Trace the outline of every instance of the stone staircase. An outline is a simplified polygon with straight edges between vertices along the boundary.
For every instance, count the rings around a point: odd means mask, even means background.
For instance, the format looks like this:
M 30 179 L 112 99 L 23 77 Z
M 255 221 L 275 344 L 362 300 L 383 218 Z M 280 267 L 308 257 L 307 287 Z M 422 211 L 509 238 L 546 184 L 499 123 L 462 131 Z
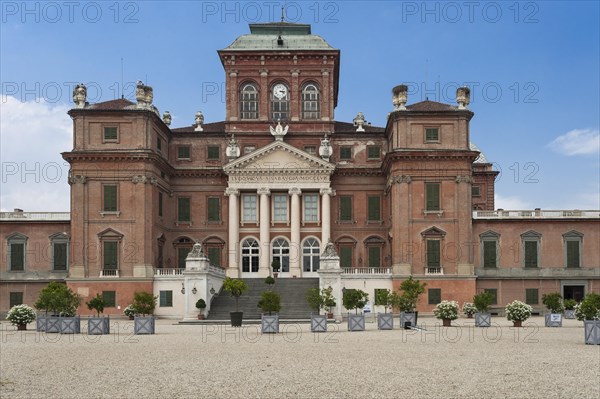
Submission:
M 306 293 L 309 288 L 319 288 L 319 278 L 277 278 L 272 290 L 280 293 L 282 309 L 279 313 L 280 319 L 309 319 L 311 312 L 306 300 Z M 248 285 L 248 289 L 239 299 L 239 310 L 244 312 L 243 319 L 260 319 L 262 310 L 257 306 L 261 293 L 269 288 L 264 282 L 263 278 L 243 279 Z M 229 312 L 235 311 L 235 299 L 223 290 L 213 301 L 207 320 L 230 320 Z

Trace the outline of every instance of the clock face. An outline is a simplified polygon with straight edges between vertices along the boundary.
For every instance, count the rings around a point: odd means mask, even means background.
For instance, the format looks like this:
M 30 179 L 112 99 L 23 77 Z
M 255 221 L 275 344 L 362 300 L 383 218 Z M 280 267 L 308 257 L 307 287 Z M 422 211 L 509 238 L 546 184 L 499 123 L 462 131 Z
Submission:
M 281 100 L 287 96 L 287 87 L 281 83 L 276 85 L 273 88 L 273 94 L 276 98 Z

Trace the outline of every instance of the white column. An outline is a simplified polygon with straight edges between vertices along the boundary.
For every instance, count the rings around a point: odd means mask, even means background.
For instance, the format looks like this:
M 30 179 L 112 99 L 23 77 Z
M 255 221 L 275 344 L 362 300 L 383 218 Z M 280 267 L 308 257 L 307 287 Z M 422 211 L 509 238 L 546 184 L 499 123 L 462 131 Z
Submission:
M 260 210 L 259 227 L 260 253 L 259 276 L 264 277 L 270 275 L 269 271 L 270 267 L 270 198 L 269 200 L 270 190 L 267 188 L 260 188 L 256 191 L 260 196 Z
M 292 188 L 288 191 L 291 196 L 290 233 L 290 275 L 293 276 L 301 277 L 302 273 L 301 264 L 301 255 L 302 253 L 300 245 L 300 231 L 301 213 L 300 198 L 301 190 L 298 188 Z
M 331 196 L 336 194 L 331 188 L 324 188 L 320 190 L 322 203 L 321 204 L 321 215 L 322 227 L 321 248 L 324 249 L 331 237 Z
M 239 265 L 239 255 L 238 251 L 239 247 L 239 207 L 238 209 L 239 190 L 230 188 L 226 188 L 225 195 L 229 196 L 229 207 L 228 212 L 229 216 L 228 221 L 228 263 L 227 276 L 234 278 L 238 278 L 240 274 Z

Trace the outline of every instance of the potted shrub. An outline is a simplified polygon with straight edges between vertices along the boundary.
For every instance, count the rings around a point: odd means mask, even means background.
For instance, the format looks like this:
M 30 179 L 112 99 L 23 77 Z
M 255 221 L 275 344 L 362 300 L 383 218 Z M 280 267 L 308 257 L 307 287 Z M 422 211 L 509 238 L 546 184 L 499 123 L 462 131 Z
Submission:
M 281 301 L 279 293 L 269 290 L 262 292 L 258 305 L 264 313 L 261 316 L 261 333 L 279 333 L 279 319 L 278 314 L 272 315 L 272 312 L 279 312 L 281 308 Z M 268 312 L 268 315 L 264 314 Z
M 462 309 L 463 313 L 468 317 L 466 318 L 473 318 L 473 316 L 477 311 L 477 309 L 474 304 L 469 302 L 465 302 Z
M 106 317 L 100 317 L 100 314 L 103 313 L 106 303 L 103 297 L 99 293 L 96 296 L 86 303 L 89 310 L 95 310 L 97 317 L 90 317 L 88 320 L 88 335 L 95 335 L 110 334 L 110 319 Z
M 203 298 L 199 298 L 201 299 L 198 299 L 195 305 L 195 307 L 199 310 L 198 319 L 199 320 L 203 320 L 205 319 L 204 310 L 206 307 L 207 306 L 205 301 Z
M 384 314 L 378 313 L 377 316 L 377 321 L 378 329 L 383 330 L 393 330 L 393 315 L 387 313 L 387 309 L 392 303 L 393 298 L 391 293 L 389 289 L 381 289 L 375 291 L 375 305 L 384 307 Z
M 275 283 L 275 279 L 273 277 L 269 276 L 268 275 L 265 279 L 265 284 L 267 284 L 269 288 L 267 289 L 272 290 L 272 287 Z
M 36 314 L 34 310 L 29 306 L 25 304 L 20 304 L 12 307 L 8 312 L 6 316 L 6 320 L 10 321 L 10 323 L 17 326 L 17 330 L 26 330 L 27 324 L 33 322 L 36 318 Z
M 455 301 L 450 301 L 444 300 L 435 307 L 433 311 L 435 316 L 443 321 L 443 326 L 447 327 L 451 327 L 451 321 L 458 319 L 459 304 Z
M 132 305 L 135 312 L 134 323 L 134 334 L 155 334 L 155 319 L 153 315 L 156 305 L 157 297 L 148 292 L 135 292 Z
M 473 298 L 473 303 L 477 311 L 475 314 L 475 325 L 478 327 L 491 327 L 491 315 L 489 312 L 489 308 L 492 303 L 494 299 L 494 295 L 490 291 L 486 291 L 476 294 Z
M 399 287 L 402 292 L 398 305 L 400 312 L 400 325 L 405 327 L 407 322 L 411 323 L 410 325 L 416 326 L 417 324 L 418 313 L 416 310 L 419 296 L 425 292 L 426 283 L 422 283 L 411 276 L 402 282 Z
M 545 327 L 562 327 L 562 313 L 564 309 L 563 299 L 559 292 L 553 292 L 555 293 L 542 294 L 542 302 L 547 308 L 550 312 L 550 314 L 545 314 Z
M 45 316 L 37 318 L 37 331 L 64 333 L 80 333 L 80 318 L 75 314 L 81 302 L 81 297 L 75 293 L 63 283 L 51 282 L 45 288 L 40 291 L 39 297 L 34 306 L 36 309 L 45 311 Z M 51 315 L 47 314 L 51 311 Z
M 129 304 L 124 310 L 123 312 L 125 316 L 127 316 L 129 320 L 134 320 L 135 313 L 135 309 L 134 309 L 132 304 Z
M 280 270 L 280 261 L 278 258 L 274 258 L 271 264 L 273 275 L 276 279 L 278 276 L 278 274 Z
M 223 289 L 231 295 L 235 299 L 236 307 L 236 312 L 230 312 L 231 326 L 234 327 L 239 327 L 242 325 L 243 313 L 239 311 L 239 298 L 248 288 L 247 284 L 243 280 L 239 279 L 234 279 L 227 277 L 223 283 Z
M 364 331 L 365 327 L 365 319 L 364 314 L 358 314 L 358 309 L 363 309 L 368 301 L 368 294 L 362 290 L 356 289 L 345 289 L 343 292 L 343 304 L 346 309 L 351 310 L 355 310 L 355 314 L 348 313 L 348 331 Z
M 513 321 L 513 327 L 522 327 L 522 322 L 526 320 L 530 317 L 533 310 L 531 306 L 515 299 L 514 301 L 506 305 L 505 310 L 506 316 L 509 321 Z
M 588 293 L 582 301 L 582 302 L 575 306 L 575 315 L 577 319 L 584 322 L 585 344 L 600 345 L 600 294 Z
M 333 288 L 330 286 L 326 288 L 322 288 L 321 293 L 324 304 L 324 308 L 327 313 L 327 318 L 332 320 L 334 316 L 333 311 L 333 310 L 337 304 L 336 301 L 335 297 L 333 295 Z
M 573 299 L 566 299 L 568 300 L 564 300 L 564 308 L 565 306 L 564 317 L 567 319 L 575 319 L 575 306 L 577 305 L 577 301 Z
M 324 297 L 319 289 L 320 288 L 311 288 L 307 290 L 306 299 L 309 306 L 314 313 L 311 313 L 311 332 L 327 332 L 327 315 L 320 315 L 320 310 L 325 307 L 325 302 Z

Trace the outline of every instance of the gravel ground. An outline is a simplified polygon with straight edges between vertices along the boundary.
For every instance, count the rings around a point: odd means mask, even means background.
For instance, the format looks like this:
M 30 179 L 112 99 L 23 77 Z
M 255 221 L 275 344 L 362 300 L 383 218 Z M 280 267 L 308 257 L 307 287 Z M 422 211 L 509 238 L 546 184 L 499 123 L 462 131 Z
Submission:
M 43 334 L 34 331 L 18 332 L 7 322 L 0 323 L 0 398 L 128 398 L 132 397 L 161 398 L 381 398 L 395 397 L 430 398 L 500 397 L 523 398 L 600 398 L 600 346 L 585 345 L 582 322 L 565 320 L 562 328 L 545 328 L 541 317 L 530 318 L 525 328 L 515 329 L 504 318 L 495 317 L 491 328 L 474 328 L 472 319 L 459 319 L 449 328 L 441 328 L 435 318 L 419 317 L 419 324 L 428 330 L 419 332 L 397 329 L 390 331 L 377 331 L 375 323 L 367 323 L 367 332 L 348 332 L 346 323 L 331 325 L 328 333 L 312 334 L 308 324 L 280 325 L 281 334 L 261 335 L 256 324 L 239 329 L 215 325 L 174 325 L 172 320 L 157 320 L 155 336 L 132 336 L 133 322 L 124 320 L 111 321 L 111 335 L 100 336 Z M 87 331 L 86 323 L 82 321 L 82 331 Z M 32 323 L 27 329 L 36 329 Z

